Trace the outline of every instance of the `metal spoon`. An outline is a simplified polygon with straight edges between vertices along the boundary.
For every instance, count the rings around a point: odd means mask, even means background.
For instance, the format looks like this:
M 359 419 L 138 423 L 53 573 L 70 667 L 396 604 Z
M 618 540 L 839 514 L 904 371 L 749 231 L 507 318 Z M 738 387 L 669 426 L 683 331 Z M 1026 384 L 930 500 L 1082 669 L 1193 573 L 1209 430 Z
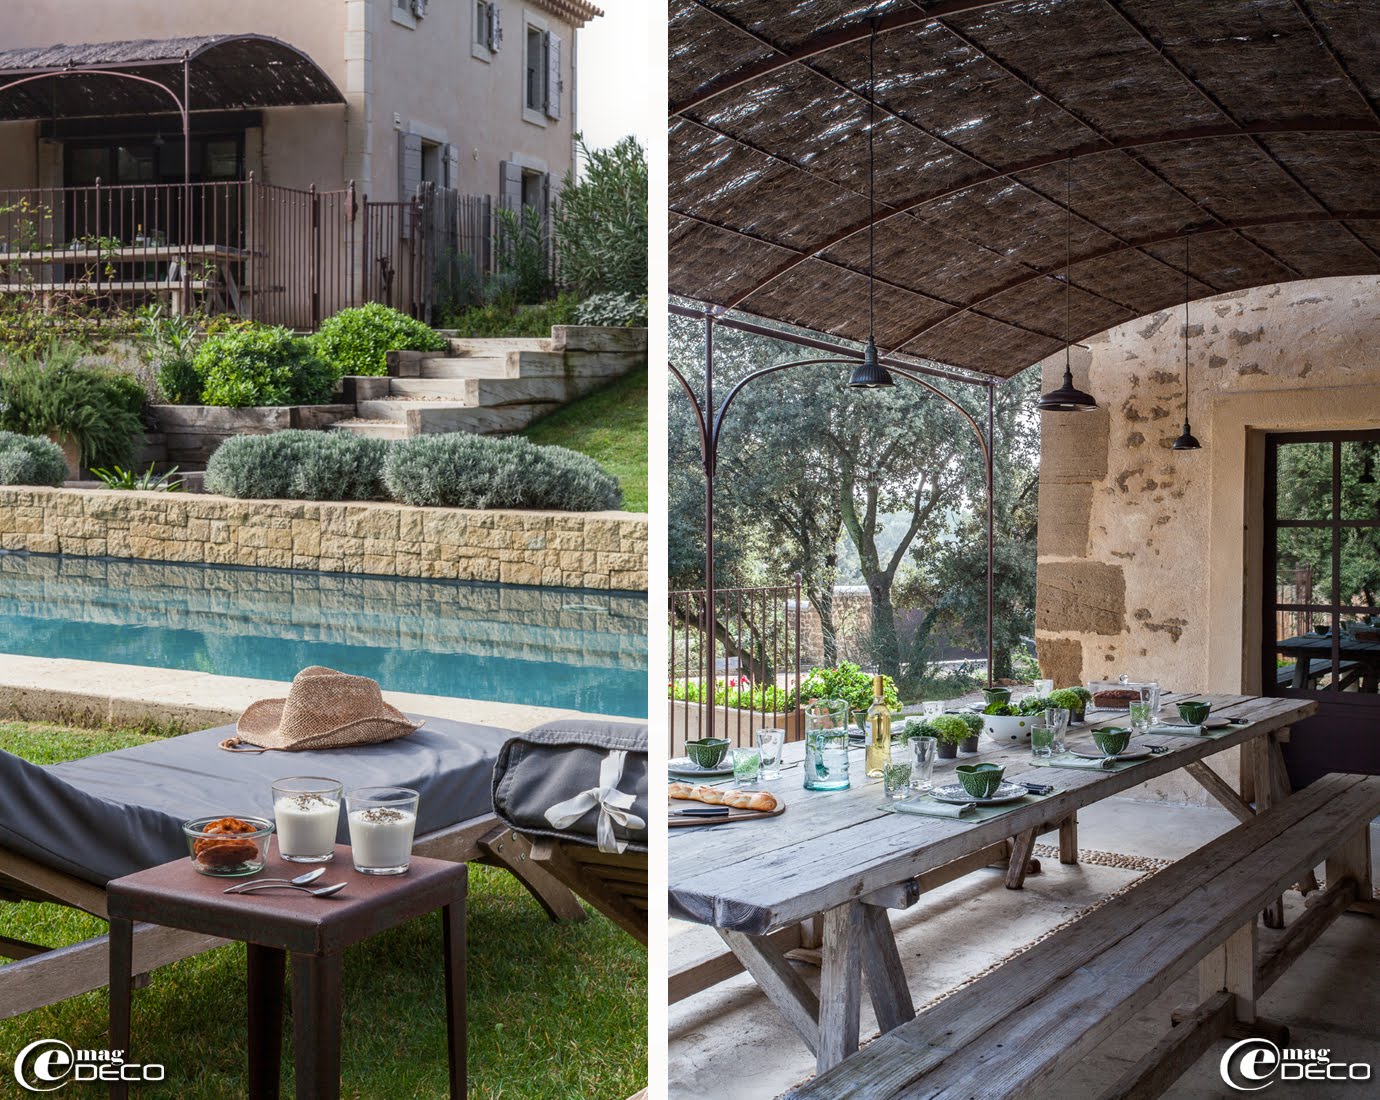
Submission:
M 296 885 L 306 885 L 324 875 L 327 869 L 325 865 L 321 865 L 291 879 L 268 878 L 238 883 L 226 889 L 224 893 L 232 893 L 241 892 L 247 888 L 271 884 Z
M 305 893 L 318 897 L 329 897 L 344 889 L 346 883 L 342 882 L 318 888 L 296 886 L 285 883 L 262 883 L 239 891 L 240 894 L 247 894 L 263 889 L 286 889 Z

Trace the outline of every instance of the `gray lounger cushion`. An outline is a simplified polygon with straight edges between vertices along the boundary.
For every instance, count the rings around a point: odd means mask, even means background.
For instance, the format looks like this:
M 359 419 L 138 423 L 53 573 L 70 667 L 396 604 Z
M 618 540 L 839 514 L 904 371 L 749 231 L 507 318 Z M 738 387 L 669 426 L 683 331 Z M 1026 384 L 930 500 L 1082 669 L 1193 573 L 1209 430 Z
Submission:
M 188 855 L 181 822 L 210 813 L 272 816 L 271 781 L 292 775 L 318 775 L 340 779 L 347 788 L 376 785 L 400 785 L 420 791 L 417 831 L 419 836 L 491 812 L 490 787 L 494 761 L 512 731 L 427 717 L 423 729 L 390 743 L 345 749 L 296 752 L 233 753 L 218 749 L 218 742 L 234 733 L 233 726 L 204 731 L 43 768 L 0 751 L 0 848 L 23 854 L 45 865 L 95 884 Z M 338 842 L 348 843 L 348 828 L 342 813 Z
M 503 747 L 493 773 L 493 806 L 498 818 L 520 833 L 572 840 L 595 846 L 599 811 L 593 807 L 565 831 L 552 828 L 545 815 L 549 808 L 599 785 L 601 763 L 611 750 L 622 749 L 628 752 L 618 790 L 636 795 L 630 812 L 647 822 L 648 814 L 647 724 L 580 720 L 552 722 L 513 737 Z M 631 851 L 647 852 L 647 829 L 630 830 L 614 825 L 615 837 L 628 840 Z

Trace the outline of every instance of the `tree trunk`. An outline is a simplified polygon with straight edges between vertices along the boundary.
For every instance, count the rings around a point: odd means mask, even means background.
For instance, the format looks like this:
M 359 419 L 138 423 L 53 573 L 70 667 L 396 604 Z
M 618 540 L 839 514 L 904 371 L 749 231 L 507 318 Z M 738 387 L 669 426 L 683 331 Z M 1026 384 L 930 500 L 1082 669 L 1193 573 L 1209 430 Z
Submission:
M 874 661 L 880 673 L 895 678 L 900 675 L 899 646 L 897 637 L 890 579 L 868 578 L 868 586 L 871 599 L 871 640 Z
M 826 588 L 820 585 L 811 585 L 808 589 L 808 596 L 819 618 L 823 644 L 822 667 L 833 668 L 837 663 L 837 630 L 833 613 L 833 584 Z

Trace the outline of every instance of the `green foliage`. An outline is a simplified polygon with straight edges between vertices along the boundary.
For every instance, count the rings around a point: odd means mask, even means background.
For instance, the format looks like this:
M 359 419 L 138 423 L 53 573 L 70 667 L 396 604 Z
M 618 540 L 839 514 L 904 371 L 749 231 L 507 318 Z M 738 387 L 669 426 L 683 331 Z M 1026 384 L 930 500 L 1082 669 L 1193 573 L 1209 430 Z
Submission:
M 1053 691 L 1048 697 L 1049 702 L 1052 707 L 1068 710 L 1072 713 L 1085 709 L 1087 700 L 1084 700 L 1082 693 L 1085 689 L 1064 688 Z M 1089 701 L 1092 695 L 1088 693 Z
M 913 738 L 922 736 L 933 737 L 937 736 L 933 728 L 928 720 L 916 717 L 907 717 L 899 727 L 893 727 L 893 740 L 900 742 L 905 742 Z
M 195 353 L 194 367 L 204 380 L 202 399 L 205 404 L 229 407 L 274 406 L 327 403 L 330 399 L 337 376 L 331 365 L 319 355 L 311 343 L 283 327 L 254 325 L 208 336 Z
M 1037 714 L 1057 705 L 1051 701 L 1051 698 L 1046 696 L 1031 695 L 1022 699 L 1017 707 L 1019 714 L 1027 716 Z
M 984 715 L 1008 717 L 1013 716 L 1017 716 L 1021 713 L 1018 707 L 1008 703 L 998 702 L 987 705 L 982 711 Z
M 502 207 L 497 213 L 498 222 L 497 247 L 499 278 L 487 295 L 506 303 L 539 303 L 549 298 L 554 289 L 551 249 L 544 217 L 533 207 L 524 204 L 518 211 Z
M 958 744 L 975 734 L 962 716 L 945 714 L 934 717 L 928 720 L 929 725 L 934 731 L 934 735 L 942 742 L 948 744 Z
M 539 447 L 520 437 L 502 438 L 455 433 L 417 437 L 396 443 L 391 449 L 384 467 L 384 483 L 392 499 L 414 505 L 478 508 L 522 508 L 594 511 L 618 508 L 623 500 L 616 480 L 591 458 L 560 447 Z
M 344 309 L 327 319 L 312 339 L 316 350 L 334 367 L 336 375 L 387 376 L 386 353 L 394 350 L 428 351 L 444 350 L 447 345 L 446 339 L 423 323 L 399 311 L 378 303 L 371 303 L 364 306 Z
M 167 492 L 184 492 L 184 485 L 176 467 L 160 475 L 154 475 L 154 464 L 150 463 L 149 467 L 142 474 L 116 465 L 113 469 L 94 468 L 90 471 L 107 489 L 120 490 Z
M 773 684 L 754 684 L 745 676 L 715 680 L 713 698 L 714 705 L 771 713 L 791 710 L 792 705 L 790 692 Z M 670 685 L 669 694 L 670 699 L 689 702 L 703 702 L 707 694 L 703 684 L 697 681 L 674 680 Z
M 0 431 L 0 485 L 61 486 L 67 475 L 66 464 L 62 449 L 49 439 Z
M 162 399 L 171 404 L 200 404 L 204 381 L 193 363 L 199 332 L 194 319 L 171 313 L 161 303 L 143 306 L 137 313 L 139 328 L 138 336 L 140 348 L 145 358 L 156 371 L 157 389 Z
M 965 710 L 960 712 L 959 716 L 969 727 L 970 735 L 975 736 L 981 733 L 985 724 L 983 720 L 982 716 L 971 710 Z
M 648 299 L 645 294 L 640 296 L 619 292 L 611 292 L 594 295 L 579 303 L 574 312 L 574 323 L 578 325 L 622 327 L 646 327 L 648 323 Z
M 205 483 L 208 492 L 245 499 L 367 500 L 385 498 L 381 475 L 388 448 L 387 442 L 334 432 L 288 431 L 258 436 L 239 436 L 226 440 L 212 455 L 207 467 Z
M 608 149 L 591 150 L 577 137 L 579 152 L 585 163 L 582 175 L 567 174 L 558 202 L 555 223 L 559 274 L 562 284 L 583 298 L 602 292 L 616 292 L 644 298 L 648 291 L 648 172 L 646 152 L 634 137 L 627 137 Z
M 562 294 L 552 301 L 534 306 L 520 307 L 510 304 L 497 304 L 474 307 L 445 316 L 440 327 L 455 331 L 458 336 L 468 338 L 550 338 L 553 326 L 574 324 L 578 300 L 572 295 Z
M 15 361 L 0 370 L 0 429 L 35 436 L 55 435 L 76 441 L 84 466 L 130 463 L 136 441 L 144 432 L 141 414 L 147 396 L 141 384 L 131 376 L 106 368 L 80 366 L 81 350 L 70 345 L 53 349 L 45 359 Z
M 824 699 L 842 699 L 848 702 L 852 716 L 861 723 L 874 698 L 872 676 L 855 664 L 844 662 L 832 668 L 813 668 L 801 683 L 796 700 L 807 701 L 813 698 Z M 883 676 L 883 695 L 885 703 L 892 709 L 899 707 L 899 697 L 894 681 L 888 676 Z

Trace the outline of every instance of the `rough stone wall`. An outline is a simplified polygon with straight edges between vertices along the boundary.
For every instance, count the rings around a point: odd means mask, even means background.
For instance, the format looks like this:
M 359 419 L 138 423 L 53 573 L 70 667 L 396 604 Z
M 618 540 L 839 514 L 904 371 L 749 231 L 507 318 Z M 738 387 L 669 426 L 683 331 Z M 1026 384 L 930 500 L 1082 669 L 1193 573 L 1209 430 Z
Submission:
M 0 549 L 71 555 L 282 568 L 643 592 L 647 586 L 647 517 L 617 512 L 476 511 L 369 503 L 247 501 L 209 495 L 2 487 L 0 491 Z

